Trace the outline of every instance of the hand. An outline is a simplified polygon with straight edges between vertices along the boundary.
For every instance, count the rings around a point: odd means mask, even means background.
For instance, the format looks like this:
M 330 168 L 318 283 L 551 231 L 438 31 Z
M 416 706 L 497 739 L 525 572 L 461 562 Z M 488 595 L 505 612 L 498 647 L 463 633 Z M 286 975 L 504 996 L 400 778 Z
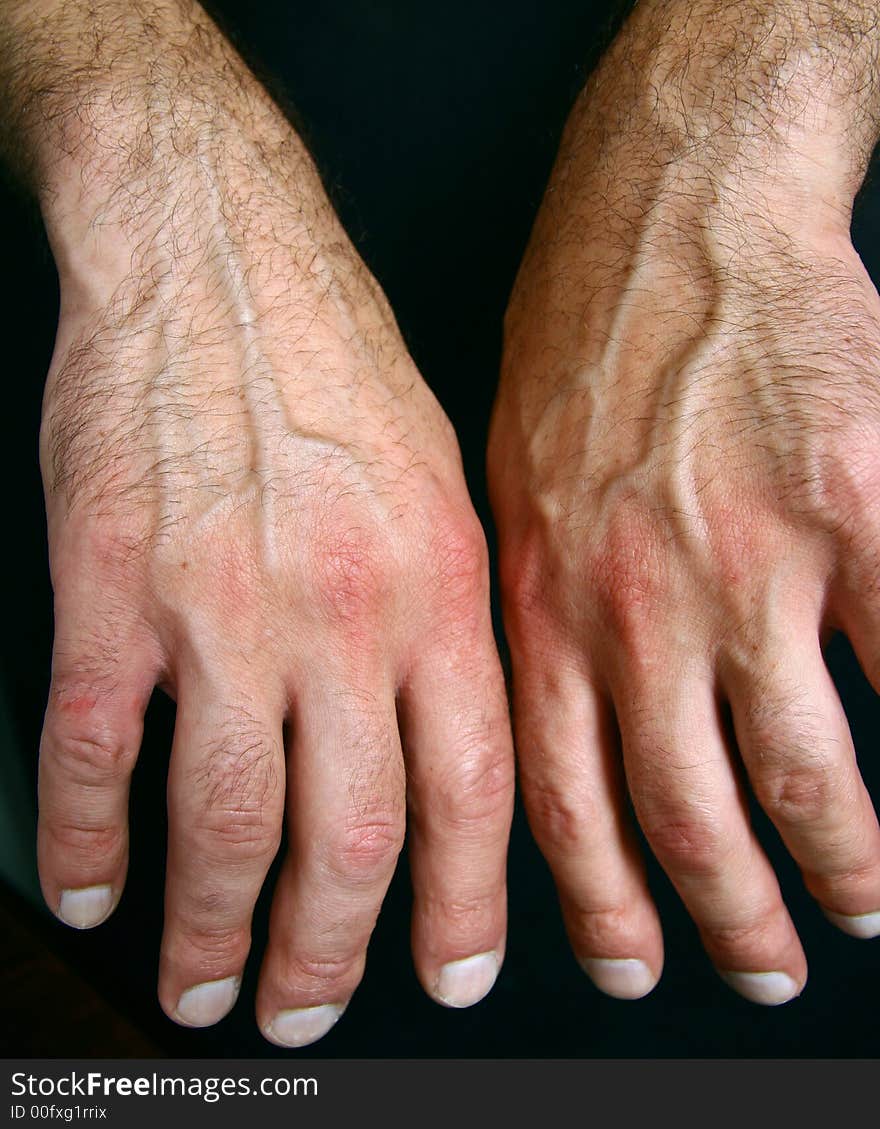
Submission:
M 845 57 L 828 28 L 804 46 L 773 5 L 648 3 L 640 8 L 576 107 L 508 312 L 503 373 L 492 428 L 488 467 L 499 534 L 505 621 L 514 671 L 514 722 L 523 791 L 533 832 L 553 869 L 573 950 L 600 989 L 625 998 L 644 996 L 661 976 L 662 936 L 623 805 L 627 790 L 646 838 L 692 914 L 715 968 L 742 994 L 760 1003 L 783 1003 L 804 987 L 807 963 L 774 874 L 748 822 L 746 790 L 751 787 L 798 863 L 810 891 L 836 926 L 860 938 L 880 934 L 880 832 L 820 645 L 830 631 L 845 630 L 876 688 L 880 685 L 880 301 L 848 238 L 849 211 L 877 125 L 858 75 L 872 71 L 864 58 L 855 76 L 823 61 Z M 846 92 L 859 88 L 862 111 L 844 114 Z M 878 51 L 876 28 L 860 49 Z M 849 4 L 853 22 L 868 7 Z
M 251 914 L 287 818 L 290 849 L 278 882 L 257 999 L 258 1023 L 269 1041 L 296 1047 L 322 1036 L 344 1010 L 362 975 L 366 946 L 401 847 L 407 798 L 414 893 L 413 952 L 423 987 L 445 1005 L 468 1007 L 490 990 L 504 954 L 505 857 L 512 802 L 512 762 L 504 687 L 491 629 L 485 540 L 470 503 L 451 426 L 410 360 L 383 295 L 343 234 L 297 137 L 201 14 L 192 13 L 193 27 L 168 26 L 145 110 L 131 88 L 95 89 L 76 119 L 77 145 L 60 146 L 43 206 L 61 277 L 62 313 L 46 393 L 41 445 L 56 618 L 51 692 L 41 746 L 39 864 L 46 901 L 70 925 L 90 928 L 111 913 L 123 889 L 127 857 L 127 796 L 147 702 L 157 683 L 177 700 L 177 716 L 168 787 L 170 835 L 159 996 L 167 1015 L 188 1026 L 213 1024 L 233 1005 L 249 948 Z M 200 97 L 183 81 L 161 85 L 180 38 L 206 46 Z

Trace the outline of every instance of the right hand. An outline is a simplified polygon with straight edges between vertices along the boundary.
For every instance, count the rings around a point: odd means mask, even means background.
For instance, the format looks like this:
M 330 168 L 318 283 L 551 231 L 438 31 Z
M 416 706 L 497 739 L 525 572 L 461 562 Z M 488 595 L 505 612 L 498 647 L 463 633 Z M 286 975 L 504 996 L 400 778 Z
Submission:
M 366 947 L 403 840 L 407 798 L 414 893 L 413 952 L 421 984 L 440 1003 L 468 1007 L 490 990 L 503 957 L 505 941 L 505 856 L 514 790 L 505 690 L 490 623 L 486 543 L 469 499 L 452 427 L 413 365 L 382 294 L 347 240 L 322 193 L 314 168 L 279 115 L 275 148 L 236 141 L 184 155 L 99 197 L 96 179 L 46 215 L 61 278 L 62 312 L 45 398 L 41 444 L 56 617 L 51 691 L 41 744 L 39 865 L 46 902 L 69 925 L 97 926 L 116 906 L 126 877 L 128 791 L 148 699 L 157 683 L 178 702 L 168 793 L 170 835 L 159 996 L 167 1015 L 188 1026 L 214 1024 L 232 1007 L 248 952 L 252 911 L 288 818 L 290 849 L 277 886 L 257 999 L 258 1021 L 268 1040 L 293 1047 L 318 1039 L 341 1014 L 362 976 Z

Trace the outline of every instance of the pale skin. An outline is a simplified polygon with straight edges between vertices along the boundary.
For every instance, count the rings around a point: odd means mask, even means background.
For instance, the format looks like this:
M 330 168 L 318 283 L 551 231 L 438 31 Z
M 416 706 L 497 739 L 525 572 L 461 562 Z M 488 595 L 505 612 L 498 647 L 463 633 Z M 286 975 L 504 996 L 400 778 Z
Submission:
M 290 838 L 260 976 L 256 1019 L 269 1040 L 294 1047 L 320 1038 L 349 1004 L 407 823 L 414 884 L 413 955 L 422 984 L 439 1002 L 466 1007 L 489 991 L 505 952 L 505 855 L 514 786 L 507 702 L 491 629 L 485 542 L 468 498 L 452 429 L 409 358 L 384 297 L 342 232 L 298 137 L 198 7 L 184 1 L 150 4 L 7 3 L 2 14 L 5 71 L 12 137 L 35 183 L 61 278 L 62 314 L 46 394 L 41 446 L 57 617 L 52 683 L 41 748 L 39 860 L 46 901 L 64 921 L 88 928 L 112 913 L 125 881 L 127 791 L 148 698 L 158 684 L 178 701 L 168 792 L 170 836 L 159 999 L 171 1019 L 197 1026 L 216 1022 L 232 1007 L 249 946 L 250 916 L 287 818 Z M 508 312 L 504 365 L 489 449 L 521 780 L 532 828 L 555 874 L 574 952 L 601 989 L 625 998 L 646 994 L 662 972 L 661 930 L 623 812 L 626 790 L 648 839 L 698 924 L 711 959 L 735 989 L 762 1003 L 782 1002 L 803 988 L 807 965 L 774 876 L 746 822 L 743 790 L 754 788 L 831 920 L 858 937 L 880 932 L 880 833 L 819 648 L 826 631 L 847 630 L 870 677 L 880 676 L 877 566 L 880 302 L 848 240 L 848 215 L 876 132 L 878 31 L 865 3 L 809 5 L 651 2 L 641 3 L 575 108 Z

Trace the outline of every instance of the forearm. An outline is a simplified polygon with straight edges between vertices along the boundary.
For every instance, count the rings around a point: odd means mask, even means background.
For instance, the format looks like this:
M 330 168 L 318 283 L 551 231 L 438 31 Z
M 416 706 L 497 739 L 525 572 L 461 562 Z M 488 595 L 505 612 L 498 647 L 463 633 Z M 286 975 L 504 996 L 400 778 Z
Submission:
M 559 321 L 565 308 L 592 328 L 586 357 L 595 358 L 611 329 L 617 306 L 630 285 L 652 288 L 666 323 L 676 310 L 677 329 L 665 328 L 670 342 L 687 341 L 695 319 L 713 316 L 719 285 L 747 281 L 746 269 L 772 273 L 779 281 L 781 305 L 792 300 L 786 288 L 794 258 L 848 259 L 850 213 L 880 127 L 880 18 L 870 0 L 777 0 L 641 0 L 597 68 L 570 114 L 557 160 L 508 311 L 508 357 L 525 348 L 537 308 Z M 638 282 L 649 248 L 650 280 Z
M 586 162 L 613 150 L 618 174 L 622 164 L 660 169 L 683 160 L 703 170 L 705 191 L 714 191 L 736 177 L 747 182 L 755 174 L 786 186 L 809 182 L 834 203 L 849 204 L 861 181 L 880 128 L 880 14 L 872 0 L 776 0 L 642 0 L 596 71 L 573 114 L 562 153 L 563 162 L 581 155 Z
M 290 228 L 274 235 L 290 240 L 297 231 L 320 234 L 324 244 L 338 238 L 338 228 L 309 155 L 286 119 L 203 10 L 191 0 L 15 0 L 0 7 L 0 91 L 5 106 L 5 156 L 18 164 L 37 192 L 59 265 L 89 241 L 129 248 L 155 233 L 172 229 L 174 208 L 210 216 L 215 189 L 225 197 L 224 224 L 257 235 L 268 198 L 284 195 Z

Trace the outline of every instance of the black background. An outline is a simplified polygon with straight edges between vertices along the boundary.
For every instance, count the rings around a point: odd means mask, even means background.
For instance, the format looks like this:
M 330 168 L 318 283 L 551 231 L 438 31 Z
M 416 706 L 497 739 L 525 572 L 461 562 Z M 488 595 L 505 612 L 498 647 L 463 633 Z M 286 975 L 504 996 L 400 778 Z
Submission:
M 621 5 L 553 0 L 510 0 L 506 3 L 288 2 L 249 4 L 227 0 L 213 5 L 236 32 L 240 45 L 299 116 L 344 222 L 389 295 L 415 359 L 459 431 L 475 504 L 489 526 L 482 471 L 485 433 L 497 370 L 502 310 L 547 177 L 566 112 Z M 755 819 L 778 870 L 810 961 L 811 978 L 803 997 L 779 1009 L 761 1008 L 739 999 L 719 981 L 701 950 L 696 931 L 656 865 L 650 873 L 664 922 L 667 957 L 663 982 L 649 998 L 633 1004 L 609 1000 L 591 987 L 568 950 L 549 875 L 518 811 L 510 854 L 509 954 L 497 986 L 487 1000 L 467 1012 L 446 1011 L 425 998 L 415 979 L 408 948 L 409 890 L 404 857 L 371 945 L 366 977 L 342 1021 L 328 1037 L 298 1056 L 397 1057 L 877 1056 L 880 1045 L 880 942 L 858 942 L 834 931 L 806 894 L 796 870 L 758 812 Z M 35 754 L 48 681 L 51 609 L 36 447 L 40 397 L 57 317 L 57 284 L 38 224 L 23 201 L 6 191 L 0 211 L 8 290 L 1 312 L 6 363 L 2 498 L 8 517 L 4 554 L 6 580 L 4 665 L 17 738 Z M 120 908 L 108 924 L 87 935 L 50 924 L 52 943 L 71 963 L 172 1056 L 284 1055 L 261 1040 L 253 1021 L 253 994 L 265 930 L 266 896 L 261 902 L 242 998 L 231 1016 L 215 1028 L 189 1032 L 164 1019 L 155 1000 L 164 861 L 164 779 L 173 720 L 172 707 L 158 696 L 150 710 L 144 751 L 134 779 L 131 876 Z M 828 658 L 844 699 L 869 788 L 880 797 L 877 732 L 880 710 L 843 640 L 833 641 Z M 880 279 L 880 192 L 864 192 L 853 233 L 869 269 Z M 57 1054 L 75 1054 L 75 1032 L 64 1032 L 64 1016 L 46 1014 L 46 1028 L 58 1030 Z

